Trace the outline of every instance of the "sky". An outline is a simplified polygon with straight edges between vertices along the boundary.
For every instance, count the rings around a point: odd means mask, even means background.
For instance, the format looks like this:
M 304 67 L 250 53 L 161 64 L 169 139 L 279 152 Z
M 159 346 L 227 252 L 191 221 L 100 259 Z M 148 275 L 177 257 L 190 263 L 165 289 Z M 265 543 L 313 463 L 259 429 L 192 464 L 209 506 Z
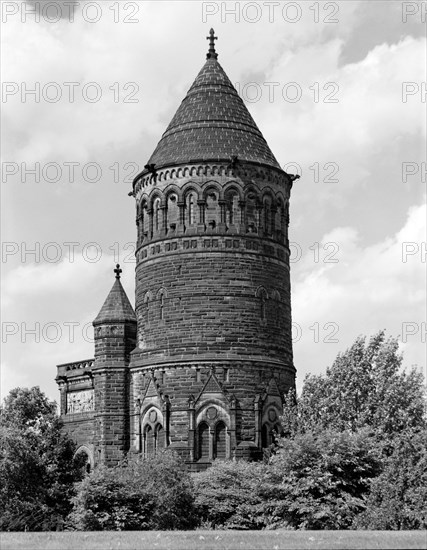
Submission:
M 134 198 L 128 196 L 133 177 L 142 169 L 206 59 L 208 29 L 216 29 L 218 59 L 244 100 L 281 166 L 289 173 L 302 175 L 292 188 L 290 233 L 294 360 L 299 390 L 307 373 L 320 374 L 361 335 L 371 336 L 382 329 L 400 341 L 404 367 L 426 372 L 426 36 L 425 4 L 410 1 L 266 2 L 138 1 L 1 1 L 2 14 L 2 212 L 2 337 L 1 396 L 17 386 L 39 386 L 50 398 L 58 400 L 55 365 L 94 357 L 92 323 L 114 281 L 114 264 L 121 263 L 123 285 L 134 304 L 134 244 L 136 235 Z

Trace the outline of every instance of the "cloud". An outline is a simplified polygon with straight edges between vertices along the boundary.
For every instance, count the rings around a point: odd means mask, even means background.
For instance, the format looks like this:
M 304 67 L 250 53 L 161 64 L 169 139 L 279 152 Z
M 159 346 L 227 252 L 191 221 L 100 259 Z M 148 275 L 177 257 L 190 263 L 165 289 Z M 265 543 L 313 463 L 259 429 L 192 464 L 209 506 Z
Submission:
M 292 265 L 293 279 L 292 306 L 294 322 L 298 325 L 295 336 L 301 335 L 294 345 L 295 360 L 299 369 L 299 384 L 307 372 L 321 373 L 333 360 L 337 353 L 350 345 L 359 334 L 371 334 L 383 328 L 387 329 L 388 334 L 401 339 L 405 349 L 405 365 L 416 363 L 425 367 L 425 312 L 426 290 L 425 255 L 422 250 L 425 245 L 426 204 L 410 207 L 405 225 L 394 235 L 374 244 L 364 247 L 360 246 L 360 236 L 353 227 L 338 227 L 321 238 L 316 259 L 313 252 L 302 258 L 300 263 Z M 331 252 L 324 245 L 336 244 L 333 249 L 336 253 L 332 258 L 337 263 L 328 263 L 327 255 Z
M 76 254 L 72 263 L 68 256 L 55 264 L 26 264 L 11 270 L 3 282 L 2 291 L 2 338 L 3 356 L 1 392 L 3 396 L 16 385 L 27 386 L 39 385 L 53 399 L 57 397 L 55 378 L 57 364 L 86 359 L 93 357 L 94 351 L 92 322 L 101 308 L 114 282 L 113 268 L 116 260 L 113 256 L 104 254 L 98 263 L 87 262 L 83 257 Z M 130 302 L 134 303 L 134 266 L 123 262 L 122 283 L 127 292 Z M 120 258 L 124 257 L 127 251 L 120 251 Z

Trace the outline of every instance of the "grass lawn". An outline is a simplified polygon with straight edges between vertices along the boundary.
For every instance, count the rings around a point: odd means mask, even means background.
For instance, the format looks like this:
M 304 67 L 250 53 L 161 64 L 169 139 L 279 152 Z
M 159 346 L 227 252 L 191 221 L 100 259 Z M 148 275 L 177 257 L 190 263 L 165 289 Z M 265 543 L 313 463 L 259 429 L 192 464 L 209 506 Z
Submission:
M 269 531 L 204 531 L 200 531 L 97 532 L 0 533 L 0 550 L 60 550 L 64 549 L 77 550 L 95 549 L 104 550 L 114 549 L 127 550 L 149 550 L 154 549 L 163 550 L 226 550 L 243 549 L 247 550 L 332 549 L 427 549 L 427 531 L 287 531 L 281 530 Z

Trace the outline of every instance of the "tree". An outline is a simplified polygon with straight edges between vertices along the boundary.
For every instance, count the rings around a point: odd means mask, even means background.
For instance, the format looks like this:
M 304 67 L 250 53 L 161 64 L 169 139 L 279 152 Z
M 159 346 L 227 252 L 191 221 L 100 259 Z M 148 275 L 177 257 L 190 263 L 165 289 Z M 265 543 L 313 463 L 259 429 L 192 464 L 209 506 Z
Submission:
M 190 475 L 183 470 L 183 465 L 171 452 L 163 452 L 154 457 L 145 459 L 137 459 L 126 461 L 114 468 L 99 467 L 81 481 L 77 486 L 77 493 L 73 500 L 73 509 L 67 521 L 69 528 L 79 530 L 159 530 L 192 529 L 199 523 L 194 508 L 194 493 Z
M 272 458 L 269 467 L 273 469 L 276 478 L 280 479 L 279 486 L 283 496 L 281 506 L 272 516 L 270 524 L 275 527 L 283 527 L 297 529 L 349 529 L 356 515 L 365 509 L 365 500 L 369 492 L 370 482 L 381 471 L 381 454 L 374 439 L 365 430 L 356 433 L 325 430 L 317 433 L 308 432 L 296 435 L 291 439 L 281 438 L 279 442 L 280 448 Z
M 426 432 L 424 389 L 422 375 L 413 370 L 406 372 L 402 370 L 402 356 L 398 352 L 398 341 L 392 338 L 386 338 L 383 330 L 366 342 L 366 337 L 359 337 L 347 351 L 339 355 L 325 375 L 307 376 L 299 399 L 292 391 L 286 396 L 282 421 L 286 437 L 281 440 L 281 449 L 276 459 L 289 474 L 283 479 L 293 493 L 293 503 L 289 509 L 293 513 L 285 520 L 293 524 L 298 523 L 298 516 L 306 528 L 319 528 L 324 525 L 347 528 L 352 524 L 358 527 L 381 529 L 422 528 L 426 521 L 422 511 L 426 506 L 426 492 L 421 486 L 426 480 L 425 436 Z M 330 465 L 336 458 L 352 466 L 350 470 L 342 467 L 331 472 Z M 362 485 L 353 487 L 352 474 L 364 481 Z M 343 442 L 335 449 L 337 438 Z M 302 468 L 294 469 L 299 462 Z
M 361 528 L 384 530 L 399 529 L 427 529 L 427 431 L 422 429 L 400 434 L 390 442 L 388 451 L 390 455 L 386 458 L 383 473 L 373 480 L 371 490 L 366 505 L 366 509 L 360 516 L 356 518 L 354 527 Z
M 11 391 L 5 399 L 1 409 L 0 428 L 1 445 L 0 456 L 0 510 L 2 530 L 54 530 L 69 512 L 74 482 L 82 478 L 81 467 L 78 461 L 74 460 L 75 444 L 62 430 L 62 425 L 56 413 L 56 403 L 48 400 L 37 386 L 30 389 L 17 388 Z
M 402 357 L 398 352 L 398 341 L 393 338 L 386 339 L 384 331 L 380 331 L 366 343 L 366 337 L 359 337 L 347 351 L 338 355 L 332 366 L 328 368 L 325 375 L 309 375 L 305 378 L 302 393 L 296 405 L 294 396 L 290 395 L 286 401 L 284 418 L 285 432 L 292 433 L 325 428 L 341 431 L 346 430 L 356 431 L 367 426 L 378 434 L 390 435 L 400 433 L 413 428 L 420 428 L 425 425 L 424 410 L 423 380 L 422 375 L 413 369 L 409 372 L 401 371 Z

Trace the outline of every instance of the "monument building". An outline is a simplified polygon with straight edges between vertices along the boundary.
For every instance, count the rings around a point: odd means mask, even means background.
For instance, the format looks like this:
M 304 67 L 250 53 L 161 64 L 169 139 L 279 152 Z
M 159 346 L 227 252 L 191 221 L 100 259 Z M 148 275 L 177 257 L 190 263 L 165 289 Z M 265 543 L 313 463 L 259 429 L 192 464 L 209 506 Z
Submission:
M 131 194 L 136 202 L 136 289 L 134 310 L 120 282 L 120 266 L 115 269 L 115 281 L 94 323 L 95 358 L 57 366 L 61 413 L 65 428 L 78 444 L 78 452 L 85 453 L 90 467 L 100 464 L 114 465 L 130 452 L 148 456 L 166 448 L 173 448 L 193 470 L 204 468 L 217 458 L 259 458 L 279 430 L 284 395 L 296 383 L 292 351 L 288 225 L 290 195 L 293 177 L 283 171 L 245 105 L 219 63 L 213 30 L 210 32 L 207 59 L 141 173 L 134 180 Z

